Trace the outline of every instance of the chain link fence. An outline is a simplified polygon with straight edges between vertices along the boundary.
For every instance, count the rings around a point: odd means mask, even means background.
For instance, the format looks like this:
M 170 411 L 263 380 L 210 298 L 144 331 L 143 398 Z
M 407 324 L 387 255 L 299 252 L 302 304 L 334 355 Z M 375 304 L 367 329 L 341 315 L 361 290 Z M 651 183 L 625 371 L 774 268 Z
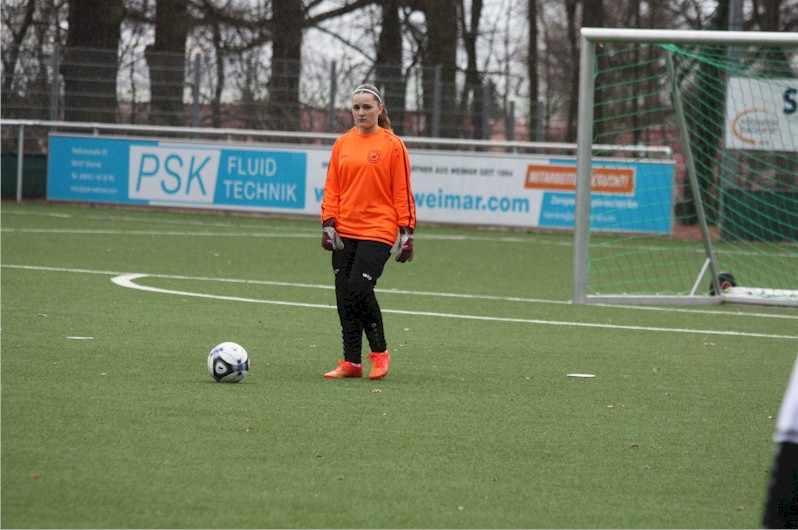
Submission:
M 50 51 L 19 48 L 14 72 L 6 71 L 5 60 L 2 78 L 2 118 L 194 127 L 339 133 L 353 126 L 349 109 L 351 89 L 364 81 L 380 84 L 395 132 L 406 136 L 506 140 L 529 140 L 528 127 L 523 120 L 516 120 L 514 104 L 503 101 L 491 80 L 477 86 L 466 86 L 464 72 L 455 72 L 453 85 L 448 86 L 440 79 L 452 79 L 438 69 L 330 62 L 305 63 L 264 61 L 255 54 L 244 53 L 220 59 L 196 49 L 185 55 L 159 53 L 148 50 L 105 50 L 56 47 Z M 9 147 L 4 133 L 4 151 Z

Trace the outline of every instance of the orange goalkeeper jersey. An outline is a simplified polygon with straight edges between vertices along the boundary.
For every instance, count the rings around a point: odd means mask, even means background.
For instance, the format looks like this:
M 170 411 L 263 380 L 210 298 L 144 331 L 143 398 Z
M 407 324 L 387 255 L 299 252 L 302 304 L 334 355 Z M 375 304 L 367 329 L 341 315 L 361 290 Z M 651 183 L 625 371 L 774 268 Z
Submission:
M 389 130 L 382 128 L 372 134 L 360 135 L 359 128 L 355 127 L 337 139 L 333 147 L 328 169 L 321 208 L 322 220 L 336 217 L 336 229 L 342 237 L 379 241 L 392 245 L 396 239 L 399 225 L 415 228 L 415 205 L 411 187 L 409 154 L 402 140 Z

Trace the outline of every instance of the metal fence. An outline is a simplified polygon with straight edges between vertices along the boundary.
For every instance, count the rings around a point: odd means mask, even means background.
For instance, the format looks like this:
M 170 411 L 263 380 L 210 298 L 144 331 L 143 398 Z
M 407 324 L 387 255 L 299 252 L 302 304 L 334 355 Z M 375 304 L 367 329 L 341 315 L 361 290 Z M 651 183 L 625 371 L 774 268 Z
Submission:
M 195 51 L 191 55 L 154 53 L 150 51 L 81 49 L 56 47 L 50 51 L 20 49 L 14 72 L 2 71 L 1 118 L 10 119 L 164 125 L 184 127 L 237 128 L 256 130 L 281 130 L 323 133 L 339 133 L 353 125 L 349 109 L 351 88 L 363 82 L 380 82 L 395 130 L 401 135 L 471 139 L 528 140 L 530 128 L 524 119 L 516 119 L 514 105 L 499 94 L 489 76 L 480 86 L 466 86 L 464 72 L 441 76 L 441 70 L 416 67 L 404 70 L 390 65 L 354 64 L 329 61 L 277 64 L 253 54 L 225 58 L 220 62 L 211 55 Z M 454 80 L 447 85 L 442 79 Z
M 0 119 L 0 126 L 3 132 L 2 175 L 2 195 L 3 199 L 15 197 L 18 202 L 24 199 L 39 199 L 45 197 L 48 150 L 48 137 L 50 133 L 99 136 L 121 138 L 169 138 L 241 144 L 254 144 L 274 147 L 281 144 L 331 146 L 337 137 L 338 133 L 322 133 L 256 130 L 236 128 L 183 127 L 37 120 Z M 535 142 L 496 140 L 479 140 L 404 136 L 403 140 L 412 151 L 431 149 L 438 151 L 512 153 L 534 155 L 574 156 L 577 146 L 571 143 Z M 665 147 L 628 146 L 624 147 L 597 145 L 598 148 L 626 150 L 631 156 L 656 157 L 668 157 L 672 153 Z

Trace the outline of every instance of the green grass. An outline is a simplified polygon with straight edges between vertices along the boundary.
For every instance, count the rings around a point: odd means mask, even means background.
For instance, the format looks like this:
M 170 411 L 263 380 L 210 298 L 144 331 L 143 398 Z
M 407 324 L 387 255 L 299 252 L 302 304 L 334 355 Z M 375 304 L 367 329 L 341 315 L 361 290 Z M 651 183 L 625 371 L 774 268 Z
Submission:
M 774 421 L 798 345 L 798 313 L 787 309 L 723 307 L 682 312 L 569 305 L 572 248 L 570 236 L 419 226 L 416 259 L 408 265 L 389 264 L 378 288 L 394 363 L 385 381 L 322 379 L 341 354 L 329 255 L 320 249 L 317 220 L 245 217 L 4 203 L 2 209 L 2 527 L 6 528 L 519 528 L 750 528 L 759 526 L 772 453 Z M 252 372 L 238 385 L 216 384 L 206 372 L 206 355 L 214 345 L 229 339 L 243 344 L 252 357 Z M 127 289 L 110 282 L 120 273 L 148 274 L 135 283 L 187 295 Z M 593 372 L 595 379 L 566 378 L 570 372 Z

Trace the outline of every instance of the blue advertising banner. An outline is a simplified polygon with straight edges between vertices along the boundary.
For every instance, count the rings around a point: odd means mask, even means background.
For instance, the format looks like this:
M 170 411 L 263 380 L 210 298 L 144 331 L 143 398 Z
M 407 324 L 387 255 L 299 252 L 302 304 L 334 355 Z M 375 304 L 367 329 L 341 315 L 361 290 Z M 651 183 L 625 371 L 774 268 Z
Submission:
M 668 234 L 672 232 L 673 212 L 673 162 L 626 162 L 615 160 L 594 160 L 591 181 L 591 228 L 597 230 L 626 231 Z M 575 190 L 576 170 L 575 161 L 568 159 L 551 159 L 544 165 L 528 165 L 526 187 L 543 191 L 539 227 L 573 229 L 575 218 Z M 547 178 L 541 178 L 537 171 L 542 171 Z
M 48 175 L 48 198 L 54 200 L 290 213 L 319 216 L 331 146 L 304 146 L 152 140 L 52 134 L 50 140 Z M 572 230 L 575 218 L 576 159 L 506 153 L 456 153 L 421 149 L 411 152 L 413 190 L 419 221 Z M 673 213 L 674 161 L 669 159 L 656 160 L 619 158 L 593 160 L 591 183 L 591 229 L 666 234 L 672 233 Z
M 300 151 L 283 151 L 223 145 L 51 135 L 48 164 L 48 199 L 57 200 L 215 208 L 301 210 L 305 208 L 306 192 L 307 154 Z

